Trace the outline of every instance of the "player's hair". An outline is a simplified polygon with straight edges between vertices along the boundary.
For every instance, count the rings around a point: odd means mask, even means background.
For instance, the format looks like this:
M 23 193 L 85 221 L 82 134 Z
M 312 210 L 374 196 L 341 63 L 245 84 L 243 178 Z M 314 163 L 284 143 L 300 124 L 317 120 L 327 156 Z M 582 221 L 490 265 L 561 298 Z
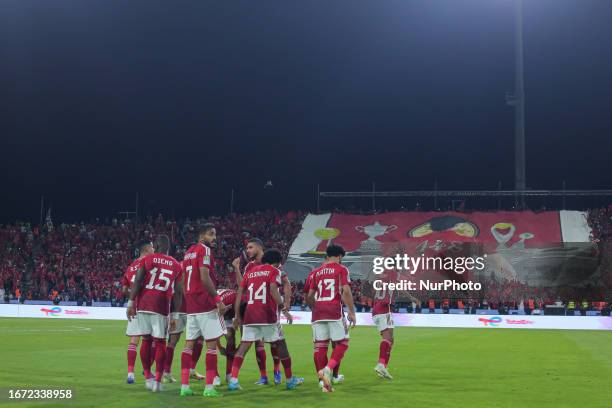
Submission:
M 163 234 L 156 236 L 155 244 L 156 252 L 161 253 L 168 254 L 168 253 L 170 249 L 170 240 L 168 236 Z
M 251 238 L 246 242 L 251 243 L 253 243 L 260 246 L 263 250 L 265 247 L 263 242 L 261 239 L 254 237 L 252 238 Z
M 205 223 L 200 227 L 198 235 L 200 236 L 204 235 L 210 230 L 215 228 L 215 226 L 211 223 Z
M 273 248 L 266 250 L 263 255 L 261 260 L 263 264 L 280 264 L 282 261 L 282 257 L 281 253 L 278 249 L 274 248 Z
M 345 251 L 343 247 L 339 245 L 334 244 L 327 246 L 326 253 L 327 257 L 344 257 L 345 255 Z
M 146 246 L 148 246 L 152 245 L 152 242 L 149 240 L 141 240 L 143 241 L 139 241 L 135 249 L 139 255 L 142 255 Z

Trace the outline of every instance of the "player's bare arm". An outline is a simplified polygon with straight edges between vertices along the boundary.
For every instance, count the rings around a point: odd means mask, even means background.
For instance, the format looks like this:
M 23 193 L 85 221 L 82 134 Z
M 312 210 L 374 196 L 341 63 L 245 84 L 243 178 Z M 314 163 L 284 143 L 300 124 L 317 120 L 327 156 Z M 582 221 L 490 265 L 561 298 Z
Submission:
M 241 309 L 240 310 L 240 305 L 243 292 L 243 288 L 239 287 L 237 291 L 236 298 L 234 305 L 235 315 L 233 323 L 234 329 L 237 330 L 240 326 L 242 321 L 242 317 L 240 313 Z
M 311 309 L 312 310 L 314 309 L 315 299 L 315 291 L 314 289 L 310 289 L 306 297 L 306 301 L 308 305 Z
M 342 297 L 343 303 L 347 306 L 349 310 L 348 315 L 348 319 L 351 324 L 351 327 L 354 327 L 356 323 L 356 318 L 354 302 L 352 295 L 350 285 L 342 285 Z
M 270 284 L 270 292 L 273 299 L 278 305 L 282 305 L 282 307 L 281 311 L 288 321 L 290 323 L 292 323 L 292 317 L 290 313 L 289 314 L 289 309 L 285 304 L 278 288 L 278 285 L 274 282 Z
M 283 281 L 283 286 L 284 304 L 284 308 L 288 310 L 290 309 L 292 291 L 291 284 L 287 275 Z
M 222 301 L 218 298 L 215 286 L 210 276 L 210 272 L 208 267 L 202 266 L 204 267 L 200 267 L 200 277 L 204 287 L 210 296 L 216 299 L 217 308 L 219 316 L 223 316 L 225 312 L 225 307 Z
M 141 291 L 145 275 L 145 271 L 144 266 L 141 266 L 136 273 L 134 283 L 131 291 L 130 292 L 126 313 L 129 321 L 136 315 L 136 310 L 134 305 L 134 301 L 140 292 Z
M 175 286 L 175 291 L 172 298 L 172 310 L 180 310 L 182 303 L 184 290 L 183 287 L 183 280 L 177 280 Z M 169 325 L 170 331 L 174 331 L 176 327 L 178 318 L 178 313 L 171 313 L 170 318 Z
M 271 282 L 273 283 L 270 283 L 270 292 L 273 299 L 278 305 L 282 305 L 283 303 L 282 296 L 281 296 L 279 291 L 278 286 L 275 282 Z
M 240 285 L 243 278 L 241 269 L 240 268 L 240 257 L 238 257 L 233 260 L 232 265 L 236 278 L 236 282 L 238 286 Z

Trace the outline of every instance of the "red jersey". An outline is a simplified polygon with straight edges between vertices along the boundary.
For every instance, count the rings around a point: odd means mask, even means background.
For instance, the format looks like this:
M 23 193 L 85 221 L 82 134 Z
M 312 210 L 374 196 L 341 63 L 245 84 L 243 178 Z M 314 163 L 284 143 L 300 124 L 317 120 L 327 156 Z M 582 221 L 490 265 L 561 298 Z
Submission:
M 186 302 L 184 294 L 184 290 L 183 289 L 181 304 L 180 308 L 176 311 L 172 303 L 170 304 L 171 308 L 170 312 L 173 313 L 177 313 L 186 314 Z M 183 271 L 183 273 L 180 279 L 184 286 L 184 280 L 185 276 L 184 271 L 184 266 L 182 261 L 181 263 L 181 267 Z
M 303 293 L 306 297 L 312 287 L 312 279 L 314 270 L 308 274 L 308 275 L 305 281 L 303 289 Z
M 261 262 L 256 259 L 254 259 L 247 263 L 246 267 L 245 265 L 243 276 L 243 280 L 247 272 L 251 271 L 254 268 L 262 264 L 261 263 Z M 244 291 L 241 298 L 241 302 L 243 303 L 247 303 L 249 299 L 248 298 L 248 292 Z
M 236 290 L 228 289 L 221 289 L 216 292 L 220 297 L 222 302 L 226 307 L 226 311 L 224 315 L 225 320 L 229 320 L 233 319 L 235 315 L 233 306 L 235 302 L 237 293 Z
M 343 319 L 343 312 L 341 296 L 341 287 L 350 284 L 349 271 L 345 266 L 337 263 L 326 263 L 311 272 L 312 277 L 311 279 L 310 288 L 315 290 L 315 300 L 314 309 L 312 315 L 312 322 L 321 321 L 331 321 Z
M 217 283 L 214 271 L 214 260 L 211 249 L 202 243 L 198 243 L 190 247 L 185 254 L 183 264 L 185 276 L 184 289 L 186 304 L 186 310 L 188 314 L 195 314 L 208 312 L 216 309 L 216 304 L 213 296 L 208 293 L 200 277 L 200 267 L 208 267 L 210 276 L 215 288 Z
M 121 285 L 126 287 L 130 290 L 132 289 L 136 274 L 138 270 L 141 267 L 143 258 L 136 259 L 129 265 L 121 279 Z
M 221 289 L 217 291 L 217 292 L 220 297 L 223 304 L 227 307 L 232 306 L 233 308 L 236 298 L 237 291 L 230 289 Z
M 121 286 L 128 287 L 129 291 L 131 291 L 134 283 L 136 274 L 138 270 L 141 267 L 143 258 L 136 259 L 129 265 L 121 279 Z
M 386 314 L 391 312 L 391 305 L 393 301 L 393 292 L 386 289 L 376 290 L 374 297 L 374 301 L 372 309 L 372 315 Z M 378 280 L 385 283 L 397 282 L 397 273 L 394 271 L 386 271 L 382 274 L 378 276 L 380 276 Z
M 255 260 L 250 261 L 245 267 L 243 276 L 249 271 L 250 271 L 257 266 L 261 265 L 261 262 L 255 259 Z M 288 277 L 284 269 L 279 269 L 280 272 L 281 282 L 282 283 L 288 282 Z M 242 302 L 247 302 L 248 300 L 248 295 L 247 293 L 243 293 L 242 298 Z M 281 289 L 281 291 L 280 290 L 282 296 L 283 294 Z
M 177 260 L 170 256 L 156 253 L 145 256 L 142 260 L 142 267 L 144 268 L 145 274 L 143 285 L 137 299 L 137 311 L 152 312 L 167 316 L 170 309 L 170 301 L 174 293 L 174 285 L 176 280 L 182 278 L 182 269 L 180 264 Z
M 271 265 L 266 264 L 257 266 L 251 269 L 245 274 L 241 283 L 241 288 L 247 292 L 248 299 L 244 317 L 243 318 L 244 325 L 251 325 L 272 324 L 278 321 L 277 311 L 278 307 L 271 294 L 271 284 L 276 283 L 279 287 L 281 283 L 280 271 Z

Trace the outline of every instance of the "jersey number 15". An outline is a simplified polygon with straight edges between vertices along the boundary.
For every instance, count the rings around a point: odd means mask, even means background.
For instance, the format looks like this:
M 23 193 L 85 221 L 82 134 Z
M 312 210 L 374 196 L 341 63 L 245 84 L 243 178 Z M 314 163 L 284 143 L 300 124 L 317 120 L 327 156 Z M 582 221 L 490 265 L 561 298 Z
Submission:
M 164 292 L 168 290 L 170 286 L 171 280 L 167 275 L 172 275 L 173 271 L 167 269 L 163 269 L 153 268 L 150 272 L 150 279 L 148 283 L 144 288 L 151 289 L 155 289 Z M 155 285 L 156 278 L 159 271 L 159 277 L 160 282 Z

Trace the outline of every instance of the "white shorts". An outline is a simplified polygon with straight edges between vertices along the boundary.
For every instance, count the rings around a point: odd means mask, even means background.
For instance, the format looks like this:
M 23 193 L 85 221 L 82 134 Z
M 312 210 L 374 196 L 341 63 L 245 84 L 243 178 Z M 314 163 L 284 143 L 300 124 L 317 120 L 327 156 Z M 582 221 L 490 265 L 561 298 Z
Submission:
M 278 323 L 274 323 L 272 324 L 248 325 L 244 325 L 242 330 L 242 334 L 241 341 L 249 342 L 253 342 L 261 340 L 267 343 L 275 342 L 283 339 L 284 338 L 281 325 Z
M 185 313 L 177 313 L 178 315 L 178 319 L 176 320 L 176 324 L 174 330 L 170 331 L 169 330 L 169 334 L 176 334 L 181 333 L 186 330 L 185 329 L 187 321 L 187 314 Z M 169 326 L 170 324 L 170 319 L 169 321 Z
M 132 319 L 133 320 L 128 320 L 127 325 L 126 332 L 126 336 L 131 336 L 129 337 L 135 336 L 139 336 L 142 334 L 140 330 L 139 321 L 135 315 Z
M 155 338 L 161 339 L 165 339 L 167 334 L 168 320 L 167 316 L 162 315 L 152 312 L 144 312 L 138 311 L 137 314 L 138 325 L 140 330 L 140 335 L 150 335 Z
M 318 321 L 312 323 L 313 335 L 313 341 L 323 341 L 327 340 L 336 341 L 340 341 L 349 338 L 349 333 L 348 328 L 344 319 L 339 320 L 331 321 Z
M 226 334 L 225 321 L 221 318 L 220 318 L 216 309 L 208 312 L 187 315 L 186 335 L 186 340 L 195 340 L 202 336 L 206 340 L 214 340 Z
M 377 327 L 379 332 L 381 332 L 387 329 L 393 329 L 394 327 L 393 318 L 391 313 L 388 313 L 384 314 L 375 315 L 371 318 Z

